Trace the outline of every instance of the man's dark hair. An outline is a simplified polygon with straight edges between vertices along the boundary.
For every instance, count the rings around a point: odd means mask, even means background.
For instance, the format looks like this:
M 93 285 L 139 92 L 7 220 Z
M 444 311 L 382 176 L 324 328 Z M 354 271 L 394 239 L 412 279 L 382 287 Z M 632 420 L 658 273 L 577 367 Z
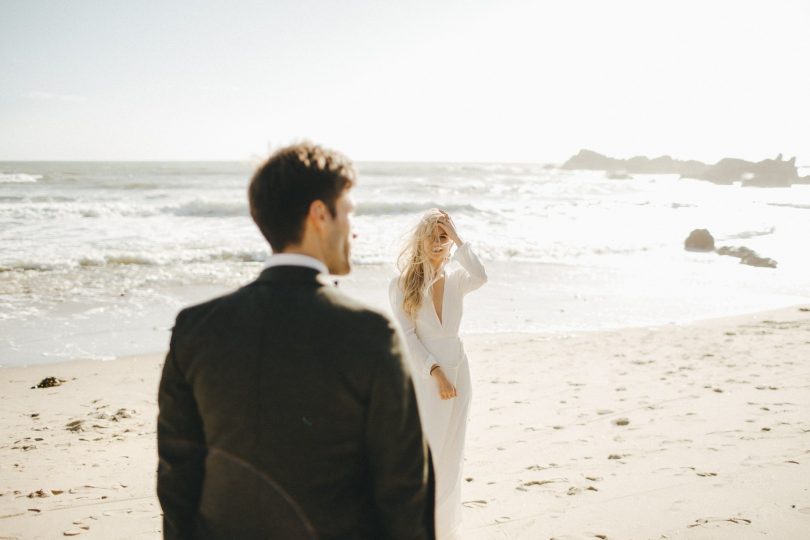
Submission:
M 342 154 L 311 143 L 302 143 L 279 149 L 256 171 L 250 183 L 248 191 L 251 216 L 276 253 L 290 245 L 299 243 L 303 238 L 304 220 L 313 201 L 320 200 L 325 204 L 332 216 L 336 216 L 336 201 L 344 190 L 353 186 L 356 178 L 355 170 L 350 160 Z

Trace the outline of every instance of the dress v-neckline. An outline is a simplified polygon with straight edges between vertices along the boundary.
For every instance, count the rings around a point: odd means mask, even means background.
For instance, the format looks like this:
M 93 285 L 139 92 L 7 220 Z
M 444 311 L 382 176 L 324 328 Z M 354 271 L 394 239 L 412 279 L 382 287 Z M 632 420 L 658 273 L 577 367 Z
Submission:
M 431 285 L 431 296 L 430 301 L 433 313 L 436 318 L 438 323 L 440 327 L 444 328 L 444 315 L 445 299 L 447 287 L 447 276 L 445 271 L 441 279 L 444 279 L 441 297 L 442 299 L 441 310 L 441 314 L 437 311 L 435 302 L 433 298 L 433 293 L 432 289 L 433 285 Z

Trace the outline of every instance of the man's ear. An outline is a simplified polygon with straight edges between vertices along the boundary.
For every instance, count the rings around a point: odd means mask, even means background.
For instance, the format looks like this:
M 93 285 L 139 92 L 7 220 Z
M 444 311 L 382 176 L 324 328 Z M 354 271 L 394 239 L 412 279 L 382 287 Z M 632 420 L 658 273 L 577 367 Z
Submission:
M 329 210 L 324 202 L 320 200 L 315 200 L 310 205 L 307 217 L 307 220 L 310 221 L 315 228 L 320 231 L 324 226 L 328 219 Z

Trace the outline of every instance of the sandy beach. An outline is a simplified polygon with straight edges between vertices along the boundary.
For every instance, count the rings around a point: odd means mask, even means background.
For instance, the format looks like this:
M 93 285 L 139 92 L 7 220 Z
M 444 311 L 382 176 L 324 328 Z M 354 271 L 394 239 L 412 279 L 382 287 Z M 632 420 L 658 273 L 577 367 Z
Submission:
M 810 305 L 692 324 L 575 334 L 474 334 L 465 338 L 473 372 L 473 402 L 465 466 L 464 505 L 465 539 L 606 539 L 740 539 L 765 537 L 785 540 L 810 538 Z M 156 393 L 163 357 L 158 354 L 105 361 L 84 361 L 0 369 L 0 430 L 0 539 L 81 537 L 159 539 L 162 519 L 154 490 L 156 462 L 155 437 Z M 65 380 L 59 387 L 31 389 L 47 376 Z

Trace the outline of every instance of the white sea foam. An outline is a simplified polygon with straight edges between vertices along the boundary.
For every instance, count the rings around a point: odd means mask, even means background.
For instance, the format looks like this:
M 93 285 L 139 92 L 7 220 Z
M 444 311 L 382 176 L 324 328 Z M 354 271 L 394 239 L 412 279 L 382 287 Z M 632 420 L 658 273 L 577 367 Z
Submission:
M 11 184 L 16 183 L 35 183 L 39 180 L 43 178 L 43 176 L 34 174 L 18 173 L 0 173 L 0 184 L 5 183 Z
M 16 261 L 11 261 L 4 263 L 0 263 L 0 272 L 23 271 L 47 271 L 52 270 L 59 265 L 45 263 L 37 261 L 22 261 L 18 260 Z
M 390 202 L 366 201 L 357 204 L 355 215 L 363 216 L 408 215 L 423 212 L 431 208 L 439 208 L 450 213 L 464 212 L 469 213 L 478 213 L 482 211 L 472 204 L 443 204 L 431 201 L 420 202 L 412 201 Z
M 178 206 L 166 206 L 161 210 L 178 216 L 199 217 L 225 217 L 248 216 L 248 209 L 246 201 L 224 201 L 218 200 L 197 198 L 183 203 Z
M 773 203 L 768 203 L 770 206 L 790 208 L 801 209 L 806 210 L 810 210 L 810 204 L 797 204 L 783 203 L 779 203 L 771 202 Z
M 775 227 L 770 227 L 763 230 L 758 230 L 744 231 L 724 236 L 722 239 L 745 239 L 774 234 L 775 230 Z
M 81 267 L 85 267 L 115 265 L 130 265 L 155 266 L 168 263 L 167 257 L 159 258 L 143 253 L 136 253 L 128 254 L 124 253 L 122 254 L 112 254 L 97 256 L 85 256 L 78 259 L 77 264 Z

